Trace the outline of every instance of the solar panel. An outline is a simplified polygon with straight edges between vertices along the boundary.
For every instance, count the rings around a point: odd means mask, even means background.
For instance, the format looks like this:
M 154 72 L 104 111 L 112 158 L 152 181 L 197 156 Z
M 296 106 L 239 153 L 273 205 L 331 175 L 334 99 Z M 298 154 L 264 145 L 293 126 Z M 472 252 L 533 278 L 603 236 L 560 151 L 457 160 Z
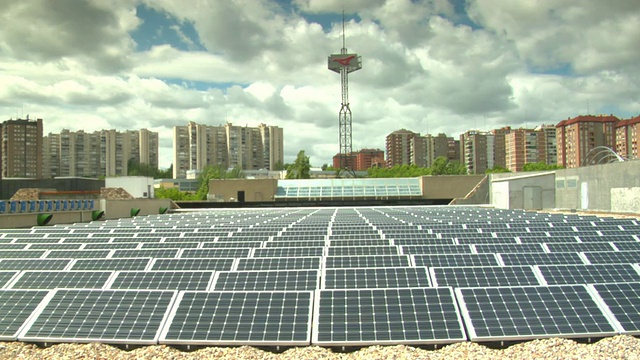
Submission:
M 268 248 L 279 247 L 323 247 L 328 243 L 324 240 L 320 240 L 298 241 L 297 240 L 291 241 L 284 241 L 281 240 L 277 241 L 269 241 L 264 243 L 264 246 Z
M 166 242 L 158 243 L 152 242 L 150 243 L 146 242 L 140 243 L 140 249 L 168 249 L 191 248 L 198 248 L 201 243 L 199 242 L 192 242 L 185 241 L 181 242 Z M 121 248 L 119 243 L 115 247 Z
M 359 345 L 450 343 L 467 340 L 451 288 L 408 288 L 406 289 L 376 289 L 322 290 L 316 291 L 312 343 L 319 345 Z
M 548 243 L 544 245 L 552 252 L 574 252 L 597 251 L 612 251 L 616 250 L 610 242 L 603 243 L 592 242 L 588 243 Z
M 202 242 L 202 248 L 222 249 L 223 248 L 247 248 L 262 247 L 264 242 L 262 241 L 248 241 L 242 240 L 244 241 L 228 241 L 206 242 Z
M 381 288 L 398 288 L 427 287 L 431 286 L 426 268 L 422 267 L 393 267 L 391 268 L 356 268 L 334 269 L 325 269 L 322 276 L 322 289 L 353 289 L 362 288 L 366 289 Z
M 18 333 L 34 311 L 46 296 L 49 292 L 42 290 L 38 291 L 26 290 L 0 290 L 0 319 L 0 341 L 16 341 Z
M 30 289 L 51 290 L 57 288 L 93 288 L 98 289 L 102 288 L 113 274 L 111 271 L 65 271 L 57 272 L 38 270 L 23 271 L 19 276 L 8 284 L 7 288 L 16 289 Z
M 176 256 L 180 250 L 175 248 L 169 249 L 159 248 L 161 249 L 119 249 L 115 250 L 111 256 L 113 258 L 140 258 L 144 257 L 157 258 L 172 258 Z
M 47 253 L 45 258 L 56 259 L 73 258 L 77 259 L 82 258 L 107 258 L 111 254 L 111 250 L 52 250 Z
M 161 334 L 160 343 L 167 344 L 220 345 L 281 345 L 286 346 L 309 345 L 311 336 L 312 292 L 308 291 L 292 292 L 273 291 L 265 292 L 192 292 L 188 291 L 179 293 L 178 300 Z
M 118 259 L 76 259 L 71 266 L 70 270 L 145 270 L 150 261 L 150 258 L 120 258 Z
M 621 334 L 636 335 L 640 335 L 640 283 L 636 282 L 628 283 L 614 283 L 587 285 L 596 292 L 598 296 L 606 306 L 606 309 L 611 313 Z
M 95 243 L 77 244 L 79 245 L 83 245 L 82 250 L 101 250 L 124 249 L 134 249 L 139 247 L 141 243 L 135 242 L 128 242 L 126 243 Z
M 62 270 L 66 268 L 71 263 L 72 259 L 2 259 L 0 262 L 0 270 Z
M 258 248 L 254 249 L 252 257 L 271 257 L 269 258 L 278 257 L 311 257 L 324 256 L 325 251 L 325 247 L 285 247 L 283 248 L 278 247 L 274 248 Z
M 550 337 L 597 337 L 611 336 L 616 334 L 616 329 L 598 304 L 584 285 L 564 285 L 558 286 L 487 287 L 483 288 L 455 288 L 456 295 L 470 340 L 475 341 L 496 341 L 525 340 Z
M 0 250 L 0 259 L 21 258 L 40 258 L 47 252 L 44 250 Z
M 525 253 L 546 252 L 542 244 L 532 243 L 527 243 L 523 244 L 485 244 L 473 245 L 477 253 Z
M 432 254 L 412 255 L 415 266 L 436 267 L 447 267 L 470 266 L 499 266 L 498 260 L 494 254 L 485 253 L 483 254 Z
M 578 253 L 566 252 L 559 252 L 555 253 L 510 253 L 498 254 L 498 255 L 505 266 L 531 265 L 562 264 L 583 264 L 585 263 L 582 258 Z
M 355 247 L 345 246 L 340 247 L 328 247 L 328 256 L 332 256 L 367 255 L 394 255 L 398 254 L 398 247 L 394 246 L 359 246 Z
M 235 271 L 231 272 L 225 271 L 216 272 L 211 290 L 218 291 L 299 291 L 314 290 L 319 288 L 319 281 L 320 271 L 316 270 L 271 270 L 269 271 Z
M 322 265 L 321 257 L 302 257 L 284 258 L 242 258 L 238 260 L 237 266 L 234 270 L 240 271 L 251 270 L 320 270 Z
M 213 278 L 214 271 L 194 271 L 190 270 L 184 271 L 170 270 L 172 271 L 119 271 L 114 278 L 108 285 L 107 288 L 114 289 L 137 289 L 160 290 L 207 290 Z
M 542 284 L 531 266 L 499 266 L 483 267 L 431 267 L 429 269 L 434 287 L 441 286 L 463 287 L 496 286 L 538 285 Z
M 171 259 L 157 258 L 152 260 L 150 267 L 150 270 L 208 270 L 212 271 L 231 270 L 235 260 L 234 258 L 189 258 Z
M 251 251 L 251 248 L 217 248 L 215 249 L 184 249 L 180 251 L 179 256 L 181 258 L 233 258 L 248 257 Z
M 46 305 L 37 310 L 34 317 L 29 320 L 18 336 L 19 341 L 36 342 L 102 342 L 136 344 L 157 344 L 160 330 L 175 298 L 176 291 L 110 290 L 55 289 L 46 300 Z
M 590 265 L 541 265 L 537 267 L 543 276 L 546 282 L 551 285 L 556 284 L 586 284 L 616 282 L 631 282 L 640 281 L 640 275 L 633 264 L 592 264 Z
M 593 264 L 616 263 L 636 263 L 640 262 L 640 251 L 607 251 L 603 252 L 585 252 L 583 253 L 586 258 L 589 262 Z M 0 261 L 0 267 L 2 264 Z
M 0 272 L 0 288 L 5 286 L 10 283 L 12 279 L 17 276 L 18 272 L 18 271 L 3 270 L 1 271 Z
M 408 255 L 368 255 L 366 256 L 331 256 L 325 257 L 325 268 L 364 268 L 387 267 L 397 267 L 410 266 L 410 260 Z
M 629 251 L 640 250 L 640 242 L 634 241 L 613 241 L 613 246 L 620 251 Z
M 410 254 L 408 255 L 417 254 L 454 254 L 471 253 L 472 249 L 470 245 L 407 245 L 405 246 L 401 246 L 401 252 L 404 254 Z

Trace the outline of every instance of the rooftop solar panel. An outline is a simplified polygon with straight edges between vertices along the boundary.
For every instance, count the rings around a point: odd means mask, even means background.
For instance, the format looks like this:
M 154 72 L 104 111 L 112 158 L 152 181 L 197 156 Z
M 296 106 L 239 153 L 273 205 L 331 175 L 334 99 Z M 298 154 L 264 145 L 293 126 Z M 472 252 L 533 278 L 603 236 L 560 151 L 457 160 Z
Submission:
M 338 256 L 361 255 L 394 255 L 399 254 L 398 247 L 394 246 L 349 246 L 335 247 L 328 247 L 328 256 Z
M 233 257 L 237 258 L 244 257 L 248 257 L 251 251 L 251 248 L 216 248 L 212 249 L 184 249 L 180 251 L 178 257 L 183 258 L 226 258 Z
M 615 241 L 614 240 L 613 245 L 617 250 L 622 251 L 629 251 L 640 250 L 640 242 L 634 241 Z
M 550 252 L 574 252 L 597 251 L 612 251 L 616 250 L 611 243 L 607 242 L 599 243 L 592 242 L 588 243 L 548 243 L 544 245 L 549 249 Z
M 216 271 L 231 270 L 235 260 L 234 258 L 182 258 L 176 259 L 154 258 L 150 266 L 150 270 L 207 270 Z
M 630 335 L 640 335 L 640 283 L 636 282 L 630 282 L 628 283 L 614 283 L 589 285 L 589 287 L 595 291 L 600 299 L 604 302 L 606 308 L 612 315 L 620 333 Z
M 498 254 L 503 264 L 507 266 L 528 265 L 562 264 L 583 264 L 585 263 L 580 254 L 569 252 L 558 252 L 556 253 L 510 253 Z
M 155 258 L 171 258 L 176 257 L 180 249 L 173 248 L 155 248 L 153 249 L 117 249 L 112 252 L 111 258 L 140 258 L 144 257 Z
M 0 290 L 0 324 L 0 341 L 16 341 L 18 333 L 29 318 L 48 293 L 48 291 L 42 290 L 37 291 L 27 290 Z
M 595 264 L 618 263 L 640 263 L 640 251 L 635 250 L 633 251 L 617 251 L 595 252 L 584 252 L 583 255 L 585 256 L 589 263 Z M 0 262 L 0 267 L 2 264 Z
M 211 290 L 218 291 L 301 291 L 314 290 L 319 288 L 319 281 L 320 271 L 316 270 L 272 270 L 268 271 L 220 271 L 215 274 L 214 281 Z
M 102 342 L 136 344 L 157 344 L 160 330 L 175 298 L 176 291 L 113 290 L 55 289 L 45 300 L 45 305 L 35 312 L 35 316 L 29 320 L 18 336 L 19 341 L 36 342 Z
M 46 252 L 45 250 L 0 250 L 0 259 L 23 258 L 39 258 L 43 257 Z
M 511 286 L 526 285 L 540 285 L 541 283 L 533 268 L 529 266 L 497 266 L 487 267 L 484 266 L 480 267 L 433 267 L 429 268 L 433 285 L 434 286 L 469 287 Z
M 0 270 L 62 270 L 69 266 L 72 261 L 71 259 L 2 259 L 0 262 Z
M 61 258 L 77 258 L 75 259 L 84 258 L 106 258 L 110 256 L 112 250 L 52 250 L 47 252 L 46 256 L 44 258 L 56 259 Z
M 454 254 L 471 253 L 473 248 L 469 245 L 405 245 L 400 247 L 402 254 L 410 254 L 408 255 L 417 254 Z
M 470 266 L 499 266 L 498 260 L 494 254 L 484 253 L 486 254 L 432 254 L 412 255 L 415 266 L 436 267 L 447 267 Z
M 160 342 L 166 344 L 223 345 L 257 345 L 270 346 L 281 345 L 286 346 L 309 345 L 311 336 L 312 292 L 305 291 L 297 292 L 283 292 L 279 291 L 259 292 L 187 292 L 179 293 L 177 305 L 172 312 L 160 337 Z
M 45 270 L 33 270 L 21 272 L 19 276 L 6 286 L 12 289 L 52 290 L 56 288 L 93 288 L 98 289 L 103 288 L 107 281 L 113 274 L 111 271 L 58 271 L 54 272 Z
M 145 270 L 152 258 L 119 258 L 117 259 L 78 259 L 74 260 L 69 270 Z
M 411 265 L 409 256 L 405 255 L 374 255 L 360 256 L 353 255 L 349 256 L 329 256 L 325 257 L 325 268 L 364 268 L 387 267 L 403 267 Z
M 388 267 L 386 268 L 355 268 L 333 269 L 325 269 L 322 278 L 322 289 L 354 289 L 361 288 L 365 289 L 382 288 L 398 288 L 427 287 L 431 286 L 426 268 L 422 267 Z
M 616 329 L 598 304 L 584 285 L 565 285 L 559 286 L 486 287 L 482 288 L 455 288 L 456 295 L 470 340 L 475 341 L 504 341 L 554 337 L 586 337 L 611 336 L 617 334 Z
M 543 276 L 547 284 L 551 285 L 568 284 L 586 284 L 615 282 L 635 282 L 640 281 L 640 274 L 635 266 L 631 264 L 594 264 L 586 265 L 541 265 L 537 267 Z
M 114 289 L 137 289 L 160 290 L 207 290 L 210 285 L 213 278 L 214 271 L 194 271 L 190 270 L 184 271 L 173 270 L 169 271 L 163 271 L 155 270 L 153 271 L 119 271 L 108 285 L 107 288 Z
M 463 341 L 466 337 L 451 288 L 408 288 L 406 289 L 380 289 L 322 290 L 316 291 L 314 310 L 313 343 L 319 345 L 343 346 L 354 345 L 412 344 L 447 343 Z
M 278 258 L 246 258 L 238 259 L 237 266 L 234 270 L 240 271 L 251 270 L 320 270 L 322 266 L 322 257 L 297 257 L 287 258 L 282 257 Z
M 275 247 L 273 248 L 256 248 L 253 252 L 252 257 L 309 257 L 324 256 L 326 247 Z
M 32 244 L 18 243 L 1 243 L 0 246 L 0 250 L 17 250 L 30 249 L 34 250 L 29 246 Z M 49 244 L 52 245 L 61 245 L 59 244 Z
M 475 251 L 478 253 L 525 253 L 546 252 L 542 244 L 532 243 L 528 243 L 526 244 L 484 244 L 474 245 Z

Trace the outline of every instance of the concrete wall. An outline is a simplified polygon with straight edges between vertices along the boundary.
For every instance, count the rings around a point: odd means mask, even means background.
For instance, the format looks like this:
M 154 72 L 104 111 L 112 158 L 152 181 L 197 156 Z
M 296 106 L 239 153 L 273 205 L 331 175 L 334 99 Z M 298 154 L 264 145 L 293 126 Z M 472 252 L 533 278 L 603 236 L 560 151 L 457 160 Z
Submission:
M 578 209 L 596 211 L 631 213 L 640 213 L 640 160 L 630 161 L 559 170 L 556 171 L 556 207 L 566 209 Z
M 491 204 L 497 208 L 534 210 L 551 209 L 556 207 L 555 194 L 555 172 L 519 172 L 517 173 L 511 173 L 491 174 Z
M 451 201 L 449 205 L 471 205 L 490 204 L 490 196 L 489 192 L 490 186 L 489 176 L 485 175 L 481 181 L 464 197 L 460 198 L 455 198 Z
M 485 175 L 442 175 L 438 176 L 420 176 L 422 189 L 423 198 L 428 199 L 445 199 L 464 198 L 484 179 Z
M 172 201 L 169 199 L 145 199 L 123 200 L 108 200 L 102 199 L 100 202 L 100 208 L 105 212 L 104 219 L 114 219 L 127 218 L 131 217 L 131 209 L 135 208 L 140 210 L 138 216 L 158 214 L 160 213 L 159 209 L 162 207 L 166 207 L 170 210 Z
M 277 190 L 277 179 L 226 179 L 222 180 L 209 180 L 209 193 L 210 201 L 219 201 L 223 202 L 238 201 L 240 191 L 244 191 L 244 202 L 254 202 L 273 201 Z

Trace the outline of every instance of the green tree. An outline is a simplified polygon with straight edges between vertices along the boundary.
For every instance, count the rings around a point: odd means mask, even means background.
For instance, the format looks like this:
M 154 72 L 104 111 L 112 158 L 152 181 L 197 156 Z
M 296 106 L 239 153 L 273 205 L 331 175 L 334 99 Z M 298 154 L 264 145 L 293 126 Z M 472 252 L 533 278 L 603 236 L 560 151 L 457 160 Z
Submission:
M 305 156 L 305 151 L 301 150 L 298 154 L 296 159 L 293 164 L 289 165 L 287 169 L 286 179 L 310 179 L 310 170 L 311 166 L 310 164 L 309 157 Z
M 541 162 L 533 163 L 528 163 L 523 166 L 523 171 L 543 171 L 552 170 L 563 169 L 564 167 L 560 165 L 554 164 L 547 164 L 543 161 L 539 161 Z
M 499 165 L 497 165 L 492 168 L 485 171 L 486 174 L 495 173 L 506 173 L 511 172 L 510 170 L 506 168 Z
M 219 165 L 213 165 L 215 166 L 208 165 L 201 171 L 198 177 L 198 182 L 199 186 L 195 197 L 198 200 L 206 200 L 209 192 L 209 180 L 214 179 L 224 179 L 226 176 L 226 169 Z

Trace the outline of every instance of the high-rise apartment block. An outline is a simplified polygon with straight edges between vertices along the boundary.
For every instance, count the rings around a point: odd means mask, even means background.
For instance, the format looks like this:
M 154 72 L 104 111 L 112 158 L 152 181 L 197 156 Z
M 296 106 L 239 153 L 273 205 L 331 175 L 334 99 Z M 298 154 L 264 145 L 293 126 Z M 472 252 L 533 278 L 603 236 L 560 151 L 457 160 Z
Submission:
M 441 133 L 435 136 L 428 134 L 424 136 L 425 140 L 426 154 L 426 167 L 432 166 L 436 158 L 443 157 L 450 161 L 460 161 L 460 142 L 450 137 L 443 133 Z
M 537 131 L 533 129 L 524 129 L 516 129 L 505 135 L 506 168 L 513 172 L 522 171 L 525 164 L 531 163 L 546 162 L 546 142 L 545 133 L 541 131 Z
M 616 133 L 616 145 L 615 147 L 616 153 L 625 159 L 638 159 L 639 156 L 638 151 L 638 134 L 640 134 L 640 116 L 638 116 L 633 118 L 622 120 L 618 122 L 615 129 Z
M 244 170 L 275 169 L 278 163 L 282 164 L 284 159 L 283 132 L 282 128 L 261 124 L 257 127 L 238 126 L 228 123 L 223 126 L 210 126 L 190 122 L 185 126 L 174 127 L 174 160 L 173 164 L 174 178 L 185 178 L 187 170 L 201 170 L 208 165 L 218 165 L 228 168 L 238 167 Z
M 612 115 L 607 116 L 582 115 L 577 117 L 568 119 L 560 122 L 556 125 L 558 164 L 568 168 L 573 168 L 588 165 L 588 158 L 589 152 L 597 147 L 602 146 L 615 150 L 616 148 L 616 126 L 619 122 L 618 118 Z
M 410 165 L 414 164 L 420 166 L 426 166 L 426 153 L 424 141 L 419 134 L 405 129 L 401 129 L 393 132 L 386 137 L 387 167 L 392 167 L 398 165 Z
M 347 155 L 347 162 L 348 168 L 357 171 L 365 171 L 370 168 L 375 167 L 385 167 L 384 151 L 379 149 L 362 149 Z M 339 153 L 333 156 L 333 168 L 338 169 L 340 168 L 340 164 L 341 158 Z
M 51 133 L 43 138 L 43 147 L 42 156 L 44 177 L 56 177 L 73 176 L 86 177 L 125 176 L 128 172 L 128 164 L 130 160 L 143 164 L 147 164 L 154 168 L 158 167 L 159 158 L 158 153 L 158 133 L 147 130 L 121 132 L 114 130 L 104 130 L 87 133 L 81 130 L 74 132 L 64 129 L 58 134 Z
M 42 177 L 43 168 L 42 159 L 42 150 L 43 126 L 42 119 L 32 120 L 26 119 L 8 120 L 0 124 L 1 142 L 0 153 L 1 169 L 0 178 L 22 177 L 27 178 L 38 178 Z

